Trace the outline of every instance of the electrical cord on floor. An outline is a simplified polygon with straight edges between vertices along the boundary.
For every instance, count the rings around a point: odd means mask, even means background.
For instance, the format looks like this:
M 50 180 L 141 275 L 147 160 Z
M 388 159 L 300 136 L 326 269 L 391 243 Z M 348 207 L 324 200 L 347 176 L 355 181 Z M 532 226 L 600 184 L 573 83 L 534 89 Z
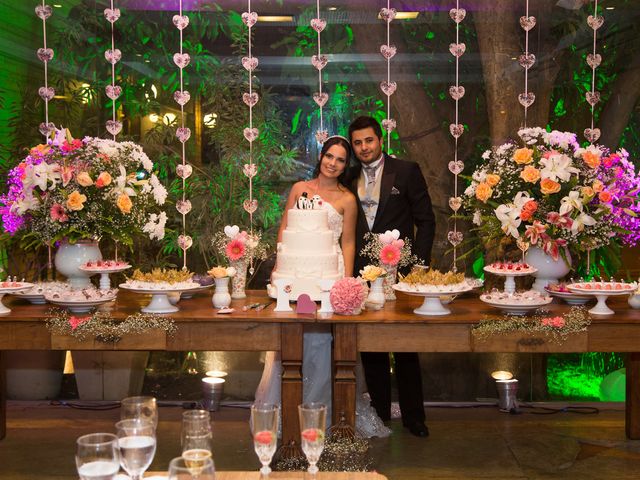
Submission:
M 555 408 L 536 406 L 525 404 L 519 404 L 517 409 L 512 409 L 508 412 L 513 414 L 524 413 L 535 415 L 549 415 L 561 413 L 571 413 L 585 415 L 600 414 L 600 409 L 595 407 L 581 406 L 573 406 L 569 405 L 561 408 Z M 533 410 L 532 411 L 520 412 L 517 411 L 524 408 Z M 516 412 L 512 411 L 516 410 Z

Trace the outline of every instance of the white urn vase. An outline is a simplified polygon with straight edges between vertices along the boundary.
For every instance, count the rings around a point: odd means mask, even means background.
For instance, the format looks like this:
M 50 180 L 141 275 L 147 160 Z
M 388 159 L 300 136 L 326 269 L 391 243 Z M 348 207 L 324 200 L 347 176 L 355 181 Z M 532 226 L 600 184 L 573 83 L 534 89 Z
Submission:
M 216 308 L 224 308 L 228 307 L 231 303 L 231 295 L 229 291 L 229 277 L 223 277 L 221 278 L 214 278 L 215 286 L 215 290 L 212 299 L 213 306 Z
M 379 277 L 371 283 L 369 293 L 365 302 L 365 306 L 369 309 L 374 310 L 380 310 L 384 305 L 386 300 L 385 296 L 384 281 L 384 277 Z
M 55 256 L 55 264 L 57 271 L 66 277 L 72 288 L 77 289 L 81 289 L 90 285 L 90 273 L 79 270 L 79 267 L 89 261 L 101 260 L 102 256 L 98 246 L 98 242 L 90 240 L 81 240 L 76 243 L 70 243 L 66 241 L 62 241 L 59 246 Z
M 570 272 L 571 262 L 570 252 L 566 249 L 566 262 L 560 254 L 557 260 L 554 260 L 553 257 L 544 252 L 541 248 L 536 247 L 532 247 L 527 250 L 525 257 L 525 262 L 536 268 L 537 272 L 533 274 L 535 281 L 532 288 L 544 294 L 544 289 L 548 284 L 557 283 Z

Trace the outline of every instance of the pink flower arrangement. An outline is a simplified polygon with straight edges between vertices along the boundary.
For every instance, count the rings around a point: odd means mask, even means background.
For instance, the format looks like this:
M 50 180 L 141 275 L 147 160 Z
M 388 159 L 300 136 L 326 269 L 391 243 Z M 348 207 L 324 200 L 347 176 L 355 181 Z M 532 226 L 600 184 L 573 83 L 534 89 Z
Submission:
M 417 262 L 417 258 L 411 254 L 411 246 L 408 239 L 403 240 L 399 238 L 400 234 L 398 230 L 394 230 L 379 234 L 369 233 L 365 234 L 365 244 L 360 254 L 370 259 L 378 265 L 389 267 L 404 267 Z
M 330 301 L 335 313 L 345 315 L 353 315 L 359 313 L 364 302 L 366 294 L 363 284 L 355 278 L 351 277 L 347 277 L 337 281 L 333 286 L 330 292 Z
M 66 222 L 69 218 L 63 206 L 58 203 L 52 205 L 50 211 L 50 215 L 52 220 L 62 222 L 60 223 Z
M 387 244 L 381 249 L 380 256 L 380 260 L 384 265 L 395 266 L 397 265 L 401 257 L 400 247 L 399 249 L 396 245 L 391 244 Z
M 236 261 L 240 259 L 244 256 L 245 252 L 245 243 L 239 238 L 235 238 L 229 241 L 225 249 L 225 252 L 228 258 L 232 261 Z
M 267 245 L 261 241 L 261 235 L 258 233 L 251 234 L 245 230 L 241 230 L 237 225 L 226 225 L 224 230 L 215 234 L 212 243 L 220 256 L 224 256 L 229 261 L 233 262 L 252 259 L 265 260 L 267 251 Z M 224 259 L 218 258 L 219 264 Z
M 547 317 L 542 319 L 541 321 L 542 325 L 551 327 L 556 328 L 561 328 L 565 326 L 565 322 L 564 318 L 560 316 L 555 316 L 557 317 Z

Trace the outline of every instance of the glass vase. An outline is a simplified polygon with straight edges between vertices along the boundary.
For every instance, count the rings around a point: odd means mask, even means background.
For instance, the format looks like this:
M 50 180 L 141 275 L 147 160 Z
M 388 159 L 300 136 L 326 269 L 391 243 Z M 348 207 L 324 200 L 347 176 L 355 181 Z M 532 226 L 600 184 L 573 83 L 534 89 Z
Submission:
M 385 300 L 396 300 L 395 290 L 391 287 L 396 283 L 397 275 L 397 266 L 381 265 L 387 272 L 386 276 L 385 274 L 383 285 L 384 289 Z
M 245 288 L 246 288 L 247 265 L 247 261 L 243 259 L 244 260 L 231 261 L 229 265 L 236 269 L 236 274 L 232 278 L 231 282 L 232 286 L 231 291 L 231 299 L 242 299 L 246 298 Z

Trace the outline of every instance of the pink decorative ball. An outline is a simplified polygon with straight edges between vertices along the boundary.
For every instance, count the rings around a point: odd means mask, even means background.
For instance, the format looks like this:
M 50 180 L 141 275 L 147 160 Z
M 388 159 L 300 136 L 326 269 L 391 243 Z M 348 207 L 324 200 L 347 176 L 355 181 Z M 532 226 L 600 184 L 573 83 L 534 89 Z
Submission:
M 335 313 L 339 314 L 348 315 L 358 314 L 362 307 L 366 294 L 365 290 L 361 282 L 355 278 L 351 277 L 347 277 L 337 281 L 333 286 L 330 292 L 330 301 Z

